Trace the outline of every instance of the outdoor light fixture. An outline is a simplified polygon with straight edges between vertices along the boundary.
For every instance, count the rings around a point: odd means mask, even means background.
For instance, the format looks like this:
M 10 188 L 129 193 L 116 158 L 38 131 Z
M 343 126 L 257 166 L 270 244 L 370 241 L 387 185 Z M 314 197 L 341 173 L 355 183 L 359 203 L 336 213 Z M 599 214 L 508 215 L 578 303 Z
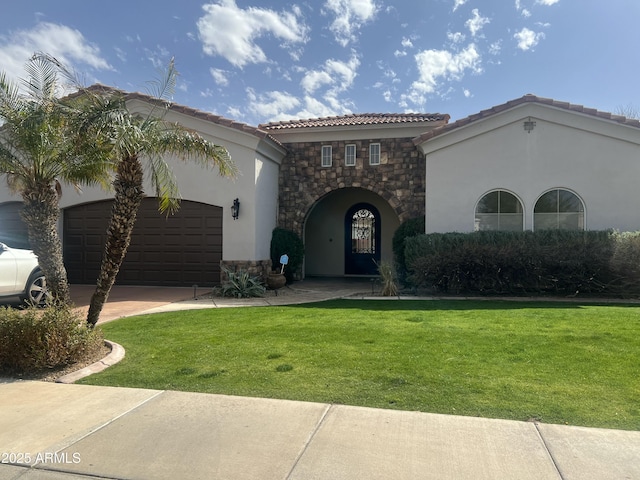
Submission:
M 232 212 L 232 216 L 234 220 L 237 220 L 239 216 L 240 203 L 238 198 L 236 198 L 233 202 L 233 204 L 231 208 Z
M 523 127 L 524 125 L 524 130 L 528 133 L 529 133 L 533 130 L 536 125 L 536 122 L 531 120 L 531 118 L 530 116 L 528 120 L 524 122 Z

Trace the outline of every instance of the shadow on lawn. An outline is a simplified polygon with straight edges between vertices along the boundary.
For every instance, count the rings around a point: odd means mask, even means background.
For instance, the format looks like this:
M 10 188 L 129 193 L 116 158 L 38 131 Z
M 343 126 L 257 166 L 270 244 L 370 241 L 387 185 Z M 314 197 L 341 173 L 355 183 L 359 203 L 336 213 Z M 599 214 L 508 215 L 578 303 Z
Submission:
M 370 299 L 352 299 L 329 300 L 321 302 L 294 305 L 298 308 L 347 309 L 379 311 L 412 311 L 419 310 L 423 311 L 454 310 L 509 310 L 532 309 L 581 309 L 587 307 L 611 307 L 640 308 L 640 304 L 597 300 L 591 301 L 582 299 L 552 300 L 543 299 L 539 300 L 519 299 L 515 300 L 493 299 L 463 299 L 411 300 L 407 299 L 395 300 L 390 298 Z

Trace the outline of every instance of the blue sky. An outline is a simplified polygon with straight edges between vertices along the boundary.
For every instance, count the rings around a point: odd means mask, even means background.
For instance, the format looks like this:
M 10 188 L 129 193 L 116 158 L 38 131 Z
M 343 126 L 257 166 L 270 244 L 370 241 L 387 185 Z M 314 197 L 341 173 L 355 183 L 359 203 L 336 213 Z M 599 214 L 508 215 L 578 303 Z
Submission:
M 34 51 L 49 52 L 83 75 L 85 84 L 98 82 L 126 90 L 147 93 L 147 81 L 157 78 L 173 56 L 180 76 L 174 102 L 255 125 L 270 121 L 357 113 L 406 112 L 448 113 L 455 120 L 530 93 L 616 113 L 623 107 L 639 108 L 640 8 L 639 0 L 360 0 L 326 0 L 290 2 L 283 0 L 138 1 L 14 0 L 4 2 L 0 19 L 0 67 L 13 79 L 24 75 L 23 65 Z

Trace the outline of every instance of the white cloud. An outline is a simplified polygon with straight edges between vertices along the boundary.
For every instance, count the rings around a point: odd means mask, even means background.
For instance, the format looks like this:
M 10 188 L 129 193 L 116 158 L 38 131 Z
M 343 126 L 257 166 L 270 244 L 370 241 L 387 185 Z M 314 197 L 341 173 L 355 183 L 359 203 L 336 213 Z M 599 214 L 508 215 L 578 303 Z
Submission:
M 255 114 L 262 118 L 278 118 L 280 114 L 298 107 L 301 103 L 299 99 L 287 92 L 273 91 L 261 93 L 256 93 L 254 89 L 248 88 L 247 95 L 249 102 L 249 110 Z
M 398 58 L 403 57 L 407 55 L 407 52 L 405 51 L 396 50 L 395 52 L 394 50 L 394 56 Z
M 469 89 L 463 89 L 463 93 L 466 98 L 469 98 L 473 96 Z
M 544 32 L 535 32 L 525 27 L 514 35 L 514 37 L 518 43 L 518 48 L 524 51 L 527 51 L 533 48 L 538 44 L 541 39 L 545 38 Z
M 408 48 L 412 48 L 413 46 L 411 39 L 404 37 L 403 38 L 401 44 L 403 47 Z
M 33 29 L 13 31 L 8 35 L 0 36 L 0 66 L 12 80 L 25 77 L 24 66 L 35 52 L 44 52 L 53 56 L 63 63 L 67 68 L 73 68 L 78 65 L 84 65 L 96 70 L 113 70 L 112 66 L 101 56 L 100 49 L 95 45 L 87 41 L 81 32 L 64 25 L 45 22 L 40 22 Z
M 559 2 L 559 0 L 536 0 L 536 3 L 539 4 L 550 6 L 555 4 Z
M 312 94 L 324 86 L 330 86 L 332 91 L 337 93 L 342 92 L 351 87 L 356 76 L 360 62 L 357 56 L 353 53 L 351 58 L 347 62 L 331 59 L 327 60 L 321 70 L 313 70 L 306 72 L 301 82 L 301 84 L 306 94 Z
M 499 55 L 501 51 L 502 47 L 502 40 L 498 40 L 498 41 L 491 43 L 488 50 L 491 55 Z
M 472 12 L 473 17 L 465 22 L 465 25 L 469 30 L 474 38 L 481 29 L 487 24 L 490 23 L 490 19 L 487 17 L 482 17 L 479 13 L 479 9 L 473 9 Z
M 228 72 L 222 69 L 210 68 L 210 73 L 212 76 L 217 85 L 224 86 L 229 86 Z
M 482 72 L 481 58 L 474 44 L 470 44 L 467 48 L 457 53 L 444 50 L 425 50 L 415 56 L 416 62 L 419 72 L 419 79 L 412 84 L 410 91 L 402 96 L 405 106 L 407 101 L 422 106 L 426 101 L 426 96 L 437 91 L 443 81 L 453 81 L 462 79 L 467 71 L 478 73 Z
M 344 47 L 356 40 L 355 32 L 368 22 L 373 20 L 379 10 L 379 7 L 374 0 L 327 0 L 325 4 L 325 8 L 334 15 L 334 19 L 330 26 L 330 29 L 334 35 L 337 42 Z
M 464 41 L 466 37 L 463 33 L 459 32 L 451 33 L 453 32 L 447 32 L 447 36 L 448 40 L 455 44 L 460 43 Z
M 284 41 L 285 45 L 305 43 L 307 39 L 308 28 L 301 18 L 301 11 L 297 8 L 293 8 L 291 12 L 278 13 L 272 10 L 254 7 L 239 9 L 234 0 L 217 0 L 216 3 L 203 5 L 204 14 L 197 22 L 199 37 L 202 42 L 204 54 L 214 56 L 218 55 L 225 58 L 233 65 L 241 68 L 249 63 L 259 63 L 267 61 L 267 57 L 263 50 L 257 45 L 256 40 L 264 35 L 270 35 Z
M 454 4 L 453 9 L 454 12 L 461 6 L 465 4 L 468 1 L 466 0 L 454 0 Z

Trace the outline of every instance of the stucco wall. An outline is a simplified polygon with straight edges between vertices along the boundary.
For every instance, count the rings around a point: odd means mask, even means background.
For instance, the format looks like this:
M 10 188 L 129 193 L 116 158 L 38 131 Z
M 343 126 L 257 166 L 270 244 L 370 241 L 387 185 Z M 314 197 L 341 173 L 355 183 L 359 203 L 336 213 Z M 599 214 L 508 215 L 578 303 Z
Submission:
M 507 190 L 516 195 L 524 204 L 524 229 L 533 229 L 533 209 L 538 198 L 548 190 L 558 188 L 570 189 L 581 198 L 585 206 L 585 226 L 592 230 L 613 228 L 623 231 L 640 229 L 640 215 L 635 207 L 640 204 L 640 190 L 637 185 L 640 174 L 640 133 L 638 129 L 567 112 L 534 106 L 508 113 L 470 127 L 427 142 L 422 147 L 426 152 L 426 232 L 470 231 L 474 229 L 475 204 L 486 193 L 495 189 Z M 534 130 L 527 134 L 522 123 L 530 118 L 536 122 Z
M 221 177 L 215 169 L 205 169 L 190 160 L 185 162 L 170 157 L 166 159 L 175 175 L 182 199 L 223 207 L 223 261 L 260 261 L 269 259 L 269 246 L 272 230 L 276 227 L 277 211 L 278 166 L 285 151 L 273 143 L 257 137 L 250 133 L 222 125 L 217 125 L 199 118 L 169 110 L 165 118 L 198 132 L 206 139 L 227 148 L 240 173 L 235 180 Z M 112 194 L 97 187 L 83 187 L 81 192 L 76 192 L 72 186 L 64 186 L 60 205 L 62 209 L 72 206 L 112 198 Z M 0 186 L 0 202 L 21 200 L 20 196 L 11 194 L 5 184 Z M 234 222 L 231 213 L 231 205 L 236 197 L 241 203 L 240 218 Z M 129 106 L 131 111 L 148 111 L 143 101 L 134 101 Z M 144 192 L 149 196 L 155 196 L 155 190 L 146 178 Z

